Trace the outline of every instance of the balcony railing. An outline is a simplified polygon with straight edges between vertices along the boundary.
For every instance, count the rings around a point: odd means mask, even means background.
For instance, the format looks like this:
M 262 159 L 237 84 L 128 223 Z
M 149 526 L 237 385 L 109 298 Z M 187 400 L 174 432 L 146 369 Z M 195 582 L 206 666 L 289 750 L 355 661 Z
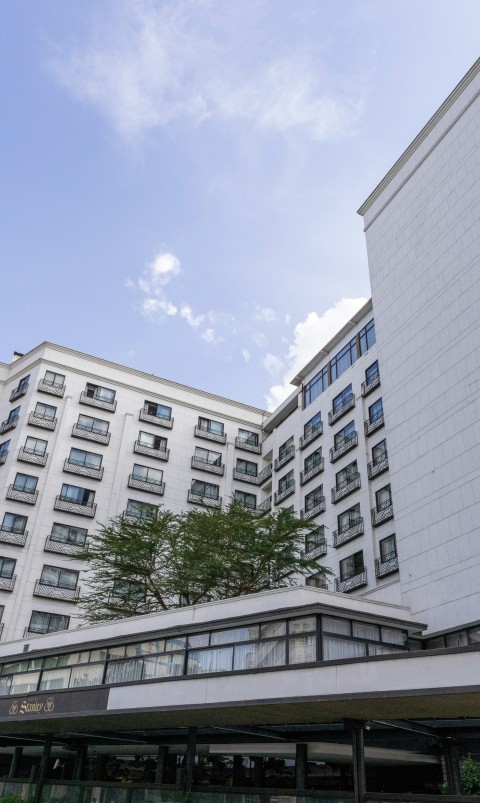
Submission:
M 76 423 L 73 425 L 72 432 L 72 437 L 76 437 L 82 439 L 94 441 L 108 446 L 110 439 L 110 433 L 106 432 Z
M 323 589 L 324 590 L 328 590 L 328 583 L 326 577 L 322 574 L 314 575 L 307 577 L 305 582 L 307 586 L 315 588 Z
M 251 441 L 240 437 L 235 437 L 235 444 L 236 448 L 247 451 L 257 454 L 261 454 L 262 447 L 260 443 Z
M 65 385 L 44 380 L 40 380 L 38 387 L 38 391 L 49 394 L 59 397 L 63 397 L 65 392 Z
M 27 382 L 24 386 L 19 386 L 13 390 L 10 394 L 9 399 L 10 402 L 14 402 L 17 399 L 23 396 L 27 393 L 29 385 Z
M 222 433 L 216 432 L 200 425 L 196 425 L 194 431 L 195 436 L 220 443 L 225 444 L 227 438 L 226 433 Z
M 347 577 L 341 578 L 335 578 L 335 591 L 347 593 L 359 587 L 367 585 L 367 572 L 366 568 L 364 568 Z
M 0 542 L 11 544 L 18 546 L 24 546 L 26 542 L 28 535 L 28 531 L 18 531 L 5 529 L 1 528 L 0 531 Z
M 48 634 L 49 632 L 53 632 L 55 631 L 51 631 L 45 630 L 41 632 L 31 631 L 29 630 L 28 626 L 27 626 L 24 631 L 23 636 L 24 639 L 29 639 L 39 637 Z
M 72 473 L 98 480 L 102 479 L 104 471 L 104 468 L 101 466 L 97 468 L 90 466 L 84 464 L 67 458 L 64 463 L 63 471 L 67 473 Z
M 272 497 L 270 496 L 264 500 L 257 506 L 256 510 L 259 516 L 264 515 L 270 512 L 272 507 Z
M 196 494 L 189 490 L 188 492 L 187 501 L 194 504 L 205 505 L 203 506 L 214 508 L 221 508 L 222 502 L 222 497 L 214 498 L 200 495 Z
M 42 466 L 45 466 L 48 458 L 48 453 L 43 453 L 43 454 L 28 450 L 23 447 L 18 451 L 18 460 L 22 462 L 26 462 Z
M 323 434 L 323 422 L 319 422 L 319 423 L 313 426 L 307 427 L 304 432 L 304 435 L 300 437 L 299 444 L 300 451 L 302 450 L 311 443 Z
M 317 544 L 317 545 L 312 547 L 311 549 L 305 550 L 305 557 L 308 557 L 309 559 L 313 559 L 327 555 L 327 543 L 325 539 L 321 539 Z
M 0 452 L 0 465 L 2 465 L 5 463 L 8 456 L 8 449 L 5 449 Z
M 275 459 L 274 463 L 275 471 L 279 470 L 294 458 L 295 454 L 295 447 L 293 443 L 292 445 L 287 448 L 282 455 Z
M 360 473 L 356 472 L 336 486 L 331 489 L 331 499 L 333 504 L 335 504 L 342 499 L 360 487 L 361 483 Z
M 191 464 L 192 469 L 195 469 L 223 476 L 225 467 L 224 464 L 215 464 L 192 455 Z
M 326 507 L 325 497 L 323 496 L 318 498 L 316 504 L 309 508 L 305 508 L 301 510 L 300 514 L 300 518 L 304 520 L 310 519 L 324 512 Z
M 259 486 L 261 485 L 272 476 L 272 464 L 268 464 L 259 474 L 251 474 L 247 472 L 241 471 L 240 469 L 234 468 L 233 477 L 234 479 L 252 484 Z
M 300 485 L 302 486 L 319 474 L 324 471 L 324 460 L 322 456 L 307 470 L 300 472 Z
M 399 570 L 399 563 L 398 556 L 395 550 L 381 558 L 375 559 L 375 569 L 376 577 L 379 578 L 389 575 Z
M 23 502 L 28 504 L 35 505 L 37 500 L 38 495 L 38 491 L 34 491 L 32 492 L 27 490 L 15 488 L 15 487 L 12 483 L 8 488 L 6 498 L 16 501 Z
M 0 435 L 16 427 L 19 419 L 18 415 L 2 422 L 0 426 Z
M 148 446 L 137 440 L 134 445 L 134 452 L 140 454 L 146 455 L 155 459 L 164 461 L 168 461 L 169 457 L 170 450 L 166 447 L 158 448 Z
M 85 548 L 85 544 L 80 544 L 56 540 L 49 536 L 48 536 L 45 542 L 44 551 L 49 552 L 74 556 L 79 553 Z
M 132 473 L 128 480 L 128 487 L 133 488 L 157 495 L 163 496 L 165 489 L 165 483 L 162 481 L 158 481 L 146 480 L 139 477 L 135 477 Z
M 115 412 L 117 404 L 117 400 L 109 401 L 96 395 L 90 395 L 85 391 L 80 394 L 79 403 L 90 406 L 111 412 Z
M 329 425 L 332 425 L 351 409 L 355 406 L 355 396 L 353 392 L 345 397 L 340 405 L 328 412 L 328 417 Z
M 96 509 L 96 503 L 84 504 L 75 502 L 58 494 L 54 504 L 54 509 L 69 513 L 85 516 L 91 518 L 95 517 Z
M 380 374 L 376 373 L 368 382 L 364 381 L 361 386 L 361 393 L 363 397 L 365 397 L 376 388 L 380 385 Z
M 333 546 L 336 548 L 360 535 L 364 533 L 364 522 L 363 517 L 359 517 L 350 521 L 333 532 Z
M 32 411 L 29 416 L 28 420 L 28 424 L 38 427 L 50 430 L 55 430 L 57 422 L 57 418 L 38 413 Z
M 13 591 L 15 584 L 17 575 L 13 575 L 13 576 L 9 578 L 0 576 L 0 591 Z
M 38 579 L 35 584 L 34 592 L 34 596 L 37 596 L 50 598 L 76 602 L 78 600 L 80 593 L 80 589 L 78 586 L 73 588 L 71 587 L 65 587 L 47 584 Z
M 379 459 L 369 462 L 367 466 L 368 470 L 368 474 L 369 480 L 379 475 L 385 471 L 389 468 L 388 456 L 386 450 Z
M 382 411 L 373 416 L 364 422 L 364 428 L 365 436 L 368 436 L 379 429 L 384 425 L 384 415 Z
M 358 445 L 358 432 L 354 432 L 349 435 L 338 439 L 337 444 L 330 449 L 330 462 L 334 462 L 350 450 Z
M 394 517 L 393 506 L 392 499 L 388 499 L 371 509 L 372 526 L 374 527 L 378 526 L 386 521 Z
M 295 479 L 283 488 L 274 493 L 274 504 L 278 505 L 295 492 Z
M 141 409 L 139 413 L 139 420 L 148 423 L 159 426 L 165 428 L 172 429 L 174 421 L 173 417 L 167 418 L 160 415 L 150 414 L 143 409 Z

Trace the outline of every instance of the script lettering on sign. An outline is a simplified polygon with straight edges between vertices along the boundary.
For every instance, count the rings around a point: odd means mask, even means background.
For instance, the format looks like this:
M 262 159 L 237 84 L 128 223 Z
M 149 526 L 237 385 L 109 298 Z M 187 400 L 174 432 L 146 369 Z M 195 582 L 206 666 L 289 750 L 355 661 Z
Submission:
M 55 706 L 54 697 L 49 697 L 44 701 L 40 701 L 35 698 L 20 700 L 15 700 L 12 702 L 8 711 L 9 715 L 13 716 L 29 714 L 33 714 L 50 713 L 54 711 Z

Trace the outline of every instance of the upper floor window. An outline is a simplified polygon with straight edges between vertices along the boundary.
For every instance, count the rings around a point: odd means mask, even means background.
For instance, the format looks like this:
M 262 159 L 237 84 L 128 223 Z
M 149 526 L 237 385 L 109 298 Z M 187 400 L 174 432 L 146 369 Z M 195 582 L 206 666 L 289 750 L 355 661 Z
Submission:
M 28 628 L 28 632 L 44 634 L 68 629 L 70 617 L 58 614 L 41 612 L 33 610 Z
M 22 491 L 26 493 L 34 494 L 35 493 L 38 481 L 38 477 L 21 473 L 17 473 L 13 485 L 13 489 L 18 491 Z
M 0 443 L 0 457 L 8 453 L 10 442 L 10 440 L 3 441 L 5 442 Z
M 371 384 L 378 378 L 379 374 L 379 369 L 378 360 L 377 360 L 365 370 L 365 381 L 367 385 Z
M 381 397 L 368 407 L 369 421 L 371 423 L 376 421 L 383 416 L 383 403 Z
M 79 429 L 105 435 L 108 433 L 109 427 L 109 422 L 104 420 L 89 416 L 80 414 L 78 418 L 77 427 Z
M 9 558 L 0 556 L 0 578 L 10 579 L 12 578 L 15 570 L 16 560 Z
M 340 573 L 340 579 L 345 580 L 363 572 L 365 567 L 364 565 L 363 550 L 357 552 L 340 561 L 339 565 Z
M 255 494 L 250 493 L 238 490 L 235 490 L 234 495 L 234 499 L 242 505 L 250 509 L 256 509 L 256 505 L 257 499 Z
M 69 462 L 75 465 L 91 468 L 98 469 L 101 467 L 102 461 L 102 455 L 74 448 L 71 448 L 69 458 Z
M 65 375 L 49 370 L 47 370 L 43 381 L 47 385 L 60 388 L 63 387 L 65 380 Z
M 343 391 L 333 398 L 332 407 L 334 413 L 338 412 L 343 407 L 348 403 L 352 394 L 352 386 L 350 383 L 347 387 L 342 390 Z
M 77 571 L 56 567 L 48 565 L 44 565 L 42 571 L 40 579 L 40 584 L 72 590 L 76 589 L 79 573 Z
M 379 541 L 380 555 L 380 559 L 382 563 L 390 560 L 397 557 L 396 536 L 393 534 Z
M 172 416 L 172 408 L 168 406 L 158 403 L 146 400 L 145 399 L 143 410 L 146 414 L 163 419 L 164 420 L 170 421 Z
M 304 392 L 304 406 L 306 407 L 322 394 L 328 386 L 328 366 L 326 366 L 318 373 L 305 385 Z
M 198 480 L 192 480 L 191 492 L 195 495 L 212 499 L 219 500 L 219 486 L 214 484 Z
M 324 498 L 323 493 L 323 485 L 321 485 L 316 488 L 307 494 L 306 494 L 304 502 L 305 507 L 305 511 L 309 511 L 316 507 L 323 502 Z
M 40 439 L 33 437 L 27 437 L 25 442 L 24 451 L 26 453 L 40 456 L 44 456 L 46 454 L 46 450 L 48 446 L 48 442 L 46 440 Z
M 63 483 L 61 491 L 60 498 L 62 500 L 89 507 L 93 505 L 95 496 L 95 492 L 91 490 Z
M 374 465 L 376 465 L 384 461 L 387 455 L 386 438 L 377 444 L 372 448 L 372 461 Z
M 49 421 L 53 421 L 55 418 L 57 410 L 56 406 L 45 404 L 41 402 L 37 402 L 36 404 L 34 413 L 36 417 Z
M 257 477 L 258 472 L 258 465 L 254 462 L 242 459 L 237 458 L 236 464 L 236 468 L 237 472 L 251 476 Z
M 355 433 L 355 423 L 353 420 L 350 422 L 338 432 L 334 435 L 334 448 L 337 449 L 341 448 Z
M 19 515 L 8 512 L 4 514 L 1 530 L 4 531 L 18 534 L 22 534 L 25 532 L 27 521 L 27 516 Z
M 149 467 L 139 464 L 134 464 L 132 474 L 132 478 L 140 481 L 154 483 L 162 483 L 163 479 L 163 471 L 159 469 Z
M 336 487 L 338 488 L 345 484 L 347 484 L 351 481 L 357 477 L 358 471 L 357 465 L 357 461 L 353 461 L 345 467 L 339 471 L 336 475 Z
M 294 482 L 294 472 L 295 471 L 291 470 L 279 480 L 278 488 L 279 494 L 291 487 Z
M 288 440 L 283 443 L 279 448 L 279 459 L 281 460 L 285 458 L 291 454 L 294 447 L 294 439 L 292 435 Z
M 115 400 L 116 391 L 110 389 L 90 383 L 87 383 L 86 386 L 85 394 L 87 397 L 112 404 Z
M 321 425 L 322 424 L 321 415 L 320 411 L 314 415 L 309 421 L 304 424 L 304 438 L 306 439 L 310 438 Z
M 214 466 L 221 466 L 222 462 L 222 454 L 217 452 L 206 449 L 199 447 L 195 447 L 195 457 L 200 460 Z
M 313 452 L 305 458 L 304 463 L 304 472 L 307 473 L 312 470 L 322 462 L 322 448 L 320 447 Z
M 17 406 L 17 407 L 10 410 L 8 417 L 6 420 L 7 423 L 12 423 L 12 422 L 17 420 L 20 412 L 21 406 Z
M 360 508 L 360 504 L 356 504 L 347 510 L 338 515 L 337 520 L 339 532 L 343 532 L 357 525 L 361 520 Z
M 387 485 L 380 489 L 375 493 L 376 505 L 378 510 L 384 509 L 392 503 L 391 486 Z
M 86 539 L 88 533 L 87 529 L 74 526 L 57 523 L 54 523 L 49 537 L 51 541 L 67 544 L 72 544 L 81 547 L 85 545 Z
M 239 428 L 238 431 L 238 439 L 242 442 L 255 447 L 258 447 L 259 443 L 259 437 L 258 433 L 252 432 L 251 431 Z
M 357 346 L 356 337 L 354 337 L 341 351 L 337 353 L 330 363 L 331 369 L 331 382 L 335 381 L 338 377 L 354 363 L 357 358 Z
M 198 422 L 198 429 L 214 434 L 223 435 L 224 433 L 224 424 L 220 422 L 213 420 L 201 417 L 199 417 Z
M 20 380 L 16 390 L 19 392 L 23 392 L 27 390 L 29 383 L 30 375 L 27 375 Z
M 167 440 L 166 438 L 143 431 L 139 431 L 139 436 L 138 441 L 140 445 L 148 447 L 156 450 L 165 451 L 167 447 Z
M 155 517 L 158 511 L 158 507 L 154 504 L 128 499 L 126 510 L 126 515 L 130 517 L 144 519 L 149 519 Z
M 321 525 L 312 532 L 306 534 L 305 539 L 305 552 L 308 553 L 324 545 L 325 543 L 325 526 Z
M 375 331 L 375 327 L 374 318 L 361 329 L 359 333 L 360 349 L 360 355 L 362 355 L 374 345 L 376 341 Z

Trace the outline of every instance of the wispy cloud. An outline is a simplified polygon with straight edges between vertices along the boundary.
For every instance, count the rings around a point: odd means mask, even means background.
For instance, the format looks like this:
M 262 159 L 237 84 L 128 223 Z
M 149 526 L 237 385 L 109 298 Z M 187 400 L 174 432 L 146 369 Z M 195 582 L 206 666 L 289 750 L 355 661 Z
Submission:
M 269 323 L 277 320 L 277 313 L 272 309 L 268 307 L 263 307 L 257 306 L 256 311 L 254 316 L 255 320 L 257 320 Z

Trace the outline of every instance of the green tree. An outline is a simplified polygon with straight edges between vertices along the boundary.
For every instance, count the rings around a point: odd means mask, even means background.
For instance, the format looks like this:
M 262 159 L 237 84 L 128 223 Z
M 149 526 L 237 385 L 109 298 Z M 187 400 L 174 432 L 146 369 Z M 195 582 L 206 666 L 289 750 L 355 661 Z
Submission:
M 460 761 L 460 774 L 462 790 L 462 794 L 467 796 L 474 795 L 476 796 L 480 794 L 480 763 L 472 758 L 471 754 L 469 754 Z
M 233 501 L 225 510 L 196 508 L 178 515 L 160 509 L 157 515 L 144 519 L 114 518 L 89 537 L 87 546 L 80 556 L 89 563 L 89 576 L 85 584 L 86 590 L 79 603 L 88 622 L 102 621 L 161 611 L 207 600 L 222 599 L 296 584 L 298 576 L 320 571 L 329 572 L 303 553 L 305 533 L 315 530 L 318 525 L 297 519 L 290 510 L 283 509 L 260 518 L 239 503 Z

